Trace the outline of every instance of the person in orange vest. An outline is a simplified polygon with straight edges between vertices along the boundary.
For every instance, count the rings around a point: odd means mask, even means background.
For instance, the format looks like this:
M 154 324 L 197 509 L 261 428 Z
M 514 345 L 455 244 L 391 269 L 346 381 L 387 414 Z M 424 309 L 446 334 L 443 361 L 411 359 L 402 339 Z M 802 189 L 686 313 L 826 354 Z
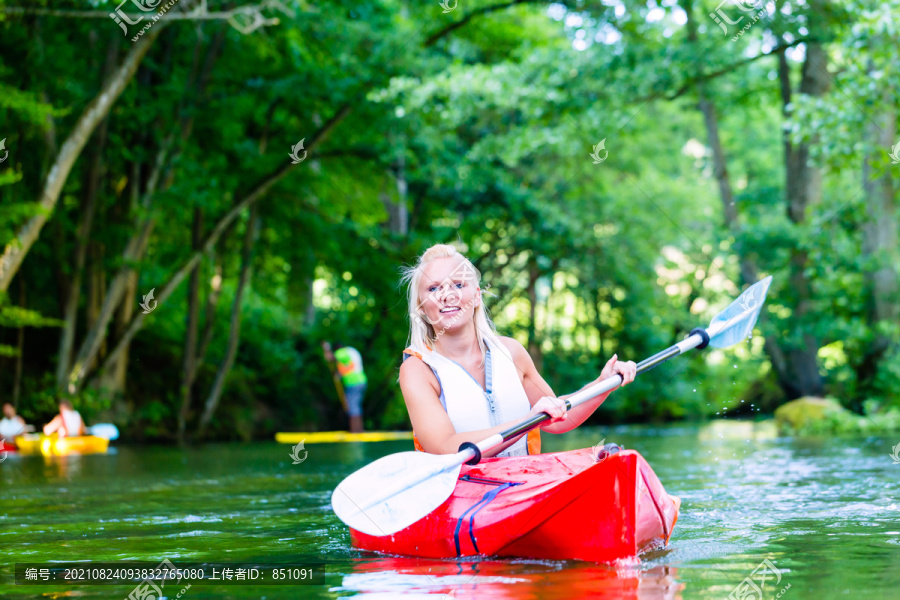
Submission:
M 354 348 L 345 346 L 339 342 L 335 342 L 333 353 L 328 342 L 323 342 L 323 349 L 328 362 L 335 361 L 342 385 L 337 386 L 340 396 L 343 389 L 343 399 L 345 403 L 345 410 L 348 416 L 350 433 L 358 433 L 364 431 L 362 416 L 362 405 L 364 394 L 367 384 L 367 379 L 364 372 L 361 354 Z

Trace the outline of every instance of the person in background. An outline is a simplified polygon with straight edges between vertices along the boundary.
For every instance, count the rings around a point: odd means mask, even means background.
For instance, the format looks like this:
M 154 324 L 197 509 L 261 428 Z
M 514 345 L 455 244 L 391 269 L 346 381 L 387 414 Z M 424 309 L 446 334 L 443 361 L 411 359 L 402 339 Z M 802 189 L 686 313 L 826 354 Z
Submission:
M 335 342 L 333 355 L 336 362 L 338 371 L 341 375 L 346 403 L 346 409 L 349 419 L 349 430 L 353 433 L 358 433 L 363 431 L 362 411 L 361 407 L 367 383 L 367 379 L 364 372 L 362 358 L 359 352 L 354 348 Z
M 330 343 L 327 341 L 321 341 L 321 347 L 328 367 L 331 373 L 334 385 L 345 414 L 348 413 L 347 403 L 341 377 L 336 368 L 335 364 L 336 360 Z
M 3 412 L 3 418 L 0 422 L 0 438 L 11 441 L 18 435 L 24 433 L 27 429 L 24 419 L 16 414 L 15 408 L 9 403 L 5 403 L 2 408 Z
M 68 400 L 60 400 L 59 405 L 60 413 L 52 420 L 44 426 L 43 431 L 45 435 L 50 435 L 55 432 L 61 437 L 70 437 L 86 435 L 83 421 L 80 414 L 76 411 Z

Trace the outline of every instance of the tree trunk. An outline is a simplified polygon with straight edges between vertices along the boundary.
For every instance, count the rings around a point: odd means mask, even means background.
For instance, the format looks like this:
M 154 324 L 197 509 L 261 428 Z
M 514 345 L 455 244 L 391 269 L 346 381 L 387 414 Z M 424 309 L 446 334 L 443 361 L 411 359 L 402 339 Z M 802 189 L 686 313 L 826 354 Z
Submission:
M 230 327 L 225 357 L 217 373 L 211 390 L 205 404 L 203 413 L 200 419 L 197 436 L 202 437 L 212 418 L 220 400 L 225 381 L 233 365 L 237 350 L 240 336 L 241 306 L 243 295 L 251 277 L 252 254 L 253 245 L 258 232 L 258 204 L 252 204 L 250 211 L 250 216 L 245 234 L 242 255 L 242 264 L 232 309 Z
M 183 443 L 187 420 L 191 402 L 191 390 L 196 367 L 197 340 L 199 321 L 199 290 L 201 266 L 199 262 L 191 272 L 188 291 L 185 341 L 183 355 L 183 371 L 181 389 L 181 407 L 178 420 L 177 434 L 179 443 Z M 197 206 L 194 211 L 194 218 L 192 232 L 193 249 L 198 250 L 202 242 L 203 222 L 203 209 Z
M 529 278 L 526 290 L 529 300 L 528 348 L 528 351 L 531 356 L 539 373 L 543 367 L 543 359 L 541 347 L 537 340 L 536 331 L 536 313 L 537 305 L 536 284 L 540 274 L 534 253 L 532 253 L 528 261 L 528 274 Z
M 234 207 L 219 220 L 205 239 L 201 251 L 195 251 L 180 268 L 176 271 L 156 297 L 159 304 L 163 303 L 177 288 L 204 253 L 210 250 L 242 210 L 252 205 L 267 193 L 269 189 L 284 177 L 295 165 L 286 160 L 286 163 L 256 185 L 253 190 L 236 203 Z M 335 115 L 317 131 L 306 146 L 308 154 L 351 112 L 350 104 L 343 106 Z M 128 343 L 142 326 L 145 314 L 141 313 L 136 314 L 125 333 L 108 357 L 101 370 L 114 358 L 124 345 Z
M 309 328 L 314 324 L 316 311 L 314 301 L 314 283 L 315 281 L 314 272 L 306 276 L 304 280 L 306 295 L 306 303 L 303 322 L 305 328 Z
M 17 353 L 15 358 L 14 377 L 12 399 L 12 403 L 14 408 L 18 409 L 20 397 L 24 355 L 24 326 L 20 325 L 17 329 Z M 19 306 L 25 308 L 26 295 L 24 278 L 20 277 L 19 280 Z
M 221 263 L 212 252 L 213 256 L 214 275 L 210 283 L 210 288 L 208 293 L 205 316 L 204 330 L 194 364 L 194 370 L 191 376 L 192 381 L 196 380 L 196 376 L 199 369 L 204 363 L 205 357 L 212 340 L 214 328 L 216 309 L 221 296 L 223 276 Z
M 122 64 L 82 113 L 72 131 L 62 146 L 45 181 L 39 202 L 40 210 L 17 231 L 15 239 L 7 245 L 0 259 L 0 291 L 6 291 L 29 250 L 38 239 L 40 232 L 56 205 L 68 175 L 92 133 L 109 112 L 113 104 L 134 76 L 137 68 L 157 37 L 166 28 L 167 22 L 159 22 L 132 46 Z
M 135 199 L 133 203 L 136 207 L 140 198 L 141 212 L 148 215 L 137 227 L 137 232 L 127 244 L 122 257 L 123 264 L 110 287 L 110 293 L 106 296 L 97 324 L 90 330 L 79 351 L 78 358 L 69 376 L 69 389 L 71 394 L 82 386 L 91 364 L 107 334 L 107 326 L 130 281 L 134 276 L 132 264 L 142 258 L 148 244 L 150 234 L 155 224 L 155 216 L 149 212 L 156 192 L 159 187 L 165 190 L 172 184 L 173 167 L 192 131 L 193 113 L 189 111 L 190 115 L 179 120 L 177 128 L 166 137 L 158 151 L 145 187 L 141 192 L 140 177 L 140 165 L 135 163 L 132 178 L 132 189 Z M 188 86 L 195 85 L 197 97 L 204 97 L 210 73 L 220 52 L 225 30 L 220 28 L 210 44 L 202 67 L 198 75 L 196 69 L 202 39 L 198 38 L 195 48 L 194 60 Z M 182 104 L 177 112 L 182 112 Z
M 602 311 L 601 309 L 603 300 L 601 291 L 599 287 L 594 289 L 591 299 L 594 309 L 595 321 L 595 325 L 598 335 L 599 348 L 598 352 L 601 360 L 605 360 L 606 353 L 605 348 L 605 334 L 606 328 L 604 325 L 602 318 Z
M 883 148 L 890 148 L 895 142 L 897 123 L 895 108 L 890 107 L 890 97 L 885 90 L 882 100 L 885 107 L 876 117 L 877 122 L 868 121 L 865 126 L 866 140 L 868 149 L 862 165 L 862 174 L 866 198 L 866 219 L 863 225 L 863 254 L 872 261 L 873 266 L 865 270 L 866 282 L 869 288 L 870 301 L 867 311 L 867 322 L 874 333 L 873 339 L 857 368 L 857 375 L 863 389 L 869 389 L 881 363 L 895 342 L 879 328 L 879 322 L 894 323 L 900 322 L 900 285 L 898 281 L 898 264 L 900 260 L 900 250 L 898 246 L 897 206 L 895 202 L 895 191 L 889 164 L 878 171 L 874 165 L 886 162 Z
M 390 230 L 393 234 L 404 237 L 408 235 L 409 218 L 407 204 L 408 187 L 405 169 L 405 136 L 392 136 L 395 145 L 398 149 L 397 158 L 393 166 L 393 176 L 396 182 L 397 194 L 397 203 L 390 200 L 390 195 L 387 195 L 386 209 L 388 210 L 390 221 Z
M 758 280 L 758 269 L 755 263 L 746 253 L 741 242 L 741 228 L 727 166 L 727 161 L 718 131 L 718 119 L 714 103 L 707 97 L 701 68 L 697 78 L 696 89 L 698 96 L 698 107 L 703 116 L 709 144 L 712 151 L 714 172 L 717 182 L 723 207 L 723 215 L 726 228 L 735 238 L 734 251 L 739 261 L 740 279 L 740 287 L 754 283 Z M 779 385 L 788 395 L 791 381 L 788 371 L 788 363 L 784 353 L 775 337 L 770 335 L 765 337 L 764 349 L 769 357 Z M 696 25 L 692 12 L 692 0 L 683 0 L 682 4 L 687 16 L 688 40 L 695 45 L 698 39 Z M 760 316 L 761 324 L 765 318 L 764 314 Z M 783 59 L 783 52 L 778 55 Z
M 76 238 L 75 258 L 72 275 L 66 295 L 66 301 L 63 317 L 64 324 L 61 332 L 56 375 L 57 391 L 63 391 L 68 373 L 75 336 L 78 310 L 81 294 L 81 288 L 89 241 L 103 169 L 103 153 L 107 139 L 108 119 L 104 118 L 99 125 L 95 141 L 90 150 L 90 165 L 85 176 L 84 195 L 81 210 L 81 219 Z M 112 74 L 117 60 L 120 36 L 116 35 L 108 48 L 101 87 L 103 86 Z
M 107 288 L 106 273 L 104 266 L 105 258 L 105 247 L 101 242 L 91 241 L 89 247 L 91 261 L 88 267 L 87 326 L 92 327 L 98 320 L 102 305 L 102 300 L 105 296 Z M 105 337 L 98 346 L 98 356 L 102 357 L 106 353 Z
M 791 248 L 789 272 L 790 286 L 795 295 L 795 304 L 790 323 L 793 328 L 792 342 L 784 344 L 787 371 L 781 379 L 788 398 L 823 394 L 824 388 L 817 361 L 819 342 L 811 332 L 811 324 L 806 322 L 811 309 L 813 294 L 811 281 L 806 274 L 809 254 L 802 248 Z M 808 144 L 793 145 L 786 131 L 784 135 L 787 215 L 795 225 L 802 226 L 807 222 L 808 208 L 822 200 L 822 170 L 810 164 L 809 157 L 810 149 Z M 821 43 L 808 42 L 799 91 L 803 94 L 822 97 L 828 90 L 827 55 Z M 788 116 L 788 109 L 791 99 L 791 88 L 785 55 L 781 53 L 779 75 L 782 79 L 781 84 L 784 115 Z
M 116 332 L 118 337 L 122 333 L 130 322 L 137 304 L 137 276 L 128 279 L 123 300 L 117 312 L 116 321 Z M 114 363 L 112 376 L 106 382 L 105 387 L 117 396 L 124 394 L 125 390 L 130 346 L 125 346 L 118 360 Z

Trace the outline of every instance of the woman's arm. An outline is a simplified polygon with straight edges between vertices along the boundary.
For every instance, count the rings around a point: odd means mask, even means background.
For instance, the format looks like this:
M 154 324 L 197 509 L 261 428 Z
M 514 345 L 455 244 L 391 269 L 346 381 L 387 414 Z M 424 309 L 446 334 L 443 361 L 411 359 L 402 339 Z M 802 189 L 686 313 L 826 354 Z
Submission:
M 457 433 L 439 398 L 439 384 L 429 366 L 416 357 L 410 357 L 402 363 L 400 370 L 400 385 L 416 437 L 426 452 L 437 454 L 455 454 L 463 442 L 478 443 L 519 423 L 522 419 L 512 420 L 506 423 L 487 429 Z M 553 418 L 551 422 L 563 418 L 563 410 L 549 399 L 545 399 L 534 405 L 528 417 L 541 412 L 548 412 Z M 485 453 L 485 457 L 493 456 L 509 447 L 523 436 L 520 435 Z
M 43 431 L 44 435 L 50 435 L 55 432 L 61 427 L 62 423 L 62 418 L 60 415 L 56 415 L 52 420 L 43 427 Z
M 544 397 L 556 397 L 551 388 L 538 372 L 532 359 L 525 348 L 514 338 L 503 337 L 502 340 L 511 353 L 530 403 L 534 406 Z M 566 417 L 542 429 L 550 433 L 564 433 L 578 427 L 602 404 L 611 392 L 611 390 L 593 398 L 568 411 Z M 636 373 L 636 363 L 629 361 L 618 362 L 616 354 L 605 365 L 599 377 L 582 388 L 593 385 L 615 374 L 621 374 L 623 379 L 622 386 L 634 380 Z M 559 397 L 565 400 L 575 393 Z

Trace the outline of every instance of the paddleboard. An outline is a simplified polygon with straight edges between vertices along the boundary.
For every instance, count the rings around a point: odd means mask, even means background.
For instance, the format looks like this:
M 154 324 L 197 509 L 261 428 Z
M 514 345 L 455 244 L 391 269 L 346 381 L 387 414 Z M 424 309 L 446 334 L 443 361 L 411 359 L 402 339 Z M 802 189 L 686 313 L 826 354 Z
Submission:
M 352 442 L 374 442 L 398 440 L 410 440 L 414 437 L 412 431 L 370 431 L 358 433 L 353 433 L 345 431 L 330 431 L 326 432 L 277 432 L 275 438 L 278 443 L 296 444 L 302 441 L 306 444 L 319 443 Z

